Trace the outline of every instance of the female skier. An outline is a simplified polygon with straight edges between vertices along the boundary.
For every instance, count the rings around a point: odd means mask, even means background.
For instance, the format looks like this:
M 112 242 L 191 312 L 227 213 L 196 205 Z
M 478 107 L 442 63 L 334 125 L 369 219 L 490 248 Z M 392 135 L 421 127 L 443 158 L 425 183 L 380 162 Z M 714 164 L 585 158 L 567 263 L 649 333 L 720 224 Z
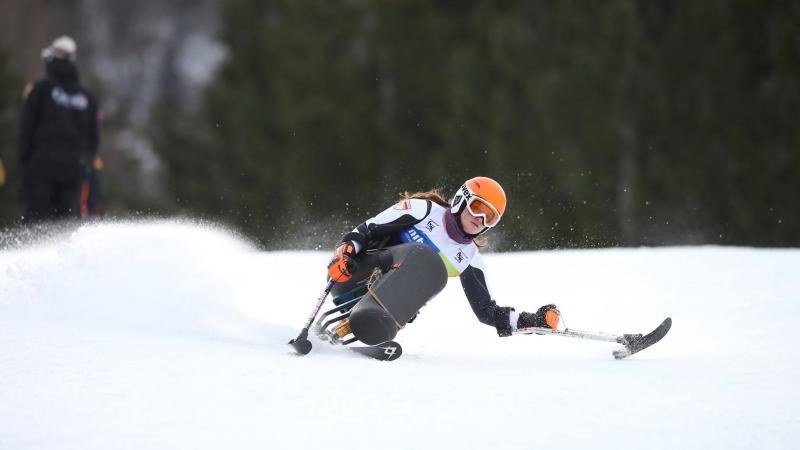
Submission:
M 404 193 L 398 203 L 363 223 L 344 236 L 328 266 L 328 276 L 336 283 L 332 291 L 335 305 L 353 304 L 349 319 L 335 331 L 341 336 L 351 332 L 359 340 L 372 346 L 392 339 L 400 328 L 415 318 L 419 308 L 444 288 L 448 276 L 458 276 L 471 307 L 480 322 L 495 327 L 499 336 L 508 336 L 519 327 L 548 327 L 555 330 L 559 322 L 559 314 L 555 305 L 549 304 L 541 307 L 534 313 L 515 311 L 512 307 L 500 306 L 493 300 L 486 281 L 484 264 L 479 251 L 485 244 L 482 234 L 498 224 L 506 208 L 506 196 L 500 184 L 488 177 L 476 177 L 468 180 L 457 190 L 449 205 L 436 190 L 414 194 Z

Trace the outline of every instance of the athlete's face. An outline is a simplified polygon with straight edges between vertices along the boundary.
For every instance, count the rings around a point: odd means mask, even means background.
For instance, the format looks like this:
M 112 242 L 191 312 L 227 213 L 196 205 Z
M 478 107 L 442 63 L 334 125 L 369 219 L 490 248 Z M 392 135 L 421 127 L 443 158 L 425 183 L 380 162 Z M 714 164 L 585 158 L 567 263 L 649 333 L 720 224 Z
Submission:
M 461 222 L 462 227 L 465 232 L 469 234 L 477 234 L 485 229 L 484 221 L 483 217 L 475 217 L 470 213 L 468 208 L 464 208 L 459 217 Z

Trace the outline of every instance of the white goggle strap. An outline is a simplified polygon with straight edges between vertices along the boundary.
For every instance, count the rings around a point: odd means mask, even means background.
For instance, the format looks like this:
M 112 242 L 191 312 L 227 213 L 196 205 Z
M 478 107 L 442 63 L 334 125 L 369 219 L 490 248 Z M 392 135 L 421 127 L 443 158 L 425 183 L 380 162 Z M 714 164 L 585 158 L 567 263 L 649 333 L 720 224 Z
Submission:
M 473 191 L 464 183 L 458 190 L 451 201 L 451 212 L 454 214 L 458 214 L 461 208 L 461 204 L 468 200 L 464 194 L 465 189 L 469 194 L 471 198 L 475 195 Z

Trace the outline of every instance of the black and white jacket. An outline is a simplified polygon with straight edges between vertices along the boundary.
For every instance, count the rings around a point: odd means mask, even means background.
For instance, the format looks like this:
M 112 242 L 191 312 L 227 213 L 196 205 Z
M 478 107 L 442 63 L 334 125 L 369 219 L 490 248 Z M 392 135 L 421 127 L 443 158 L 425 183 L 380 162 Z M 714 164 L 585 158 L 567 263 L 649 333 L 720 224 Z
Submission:
M 477 245 L 471 241 L 465 244 L 457 242 L 450 237 L 445 227 L 445 214 L 450 214 L 449 209 L 431 201 L 420 199 L 405 199 L 361 224 L 343 238 L 357 243 L 357 250 L 375 248 L 388 237 L 387 246 L 396 245 L 404 243 L 417 242 L 428 246 L 438 253 L 451 277 L 459 277 L 466 296 L 473 310 L 480 322 L 510 333 L 509 322 L 509 313 L 514 309 L 505 307 L 499 307 L 492 298 L 485 276 L 486 270 Z

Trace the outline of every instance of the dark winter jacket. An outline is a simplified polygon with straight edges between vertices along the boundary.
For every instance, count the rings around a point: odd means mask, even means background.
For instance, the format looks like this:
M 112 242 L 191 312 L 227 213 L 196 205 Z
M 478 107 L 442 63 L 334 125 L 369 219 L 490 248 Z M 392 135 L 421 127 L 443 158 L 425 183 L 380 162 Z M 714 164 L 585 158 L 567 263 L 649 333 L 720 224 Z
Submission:
M 31 170 L 43 170 L 57 173 L 70 178 L 84 176 L 88 174 L 97 151 L 99 142 L 97 117 L 98 113 L 96 99 L 80 85 L 76 66 L 69 60 L 56 58 L 46 64 L 46 78 L 35 83 L 26 98 L 21 117 L 18 154 L 20 167 L 23 172 Z

